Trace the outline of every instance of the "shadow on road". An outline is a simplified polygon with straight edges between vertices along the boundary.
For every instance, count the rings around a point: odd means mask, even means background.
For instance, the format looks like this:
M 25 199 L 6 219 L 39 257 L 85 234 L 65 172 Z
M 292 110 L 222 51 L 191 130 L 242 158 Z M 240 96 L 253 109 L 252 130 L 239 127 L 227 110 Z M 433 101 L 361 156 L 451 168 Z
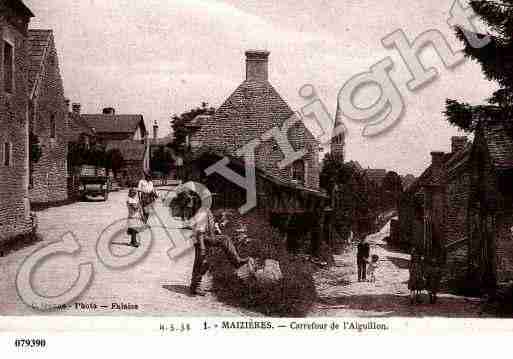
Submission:
M 387 256 L 386 259 L 391 262 L 397 267 L 401 269 L 409 269 L 409 267 L 410 261 L 407 259 L 396 257 Z
M 34 245 L 43 241 L 43 237 L 39 235 L 35 234 L 20 235 L 8 241 L 3 239 L 0 233 L 0 257 L 5 257 L 11 253 Z
M 180 294 L 188 296 L 191 296 L 190 293 L 189 287 L 184 285 L 163 285 L 162 287 L 167 290 Z
M 453 298 L 443 297 L 438 299 L 437 303 L 433 305 L 429 303 L 427 295 L 421 296 L 421 303 L 414 305 L 410 304 L 408 295 L 378 294 L 372 294 L 370 295 L 357 295 L 334 297 L 328 297 L 320 298 L 319 302 L 327 309 L 334 307 L 338 308 L 342 307 L 347 310 L 368 311 L 370 316 L 383 317 L 431 317 L 435 316 L 467 318 L 470 317 L 478 317 L 476 309 L 477 303 L 467 301 L 463 298 Z

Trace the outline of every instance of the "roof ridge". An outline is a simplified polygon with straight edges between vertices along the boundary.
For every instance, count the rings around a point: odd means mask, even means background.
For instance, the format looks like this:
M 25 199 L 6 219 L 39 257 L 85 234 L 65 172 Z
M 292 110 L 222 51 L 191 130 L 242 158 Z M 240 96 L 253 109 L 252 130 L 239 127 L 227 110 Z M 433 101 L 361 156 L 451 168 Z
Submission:
M 31 100 L 34 96 L 36 88 L 39 83 L 40 77 L 43 71 L 48 48 L 49 48 L 53 34 L 53 30 L 47 30 L 29 29 L 29 34 L 30 36 L 30 32 L 41 31 L 42 31 L 46 32 L 50 34 L 46 39 L 46 43 L 44 47 L 43 54 L 42 54 L 38 70 L 35 77 L 35 81 L 33 82 L 32 89 L 30 89 L 30 96 Z M 29 51 L 29 57 L 30 55 L 32 50 L 32 46 L 30 46 Z M 30 39 L 29 42 L 30 44 Z

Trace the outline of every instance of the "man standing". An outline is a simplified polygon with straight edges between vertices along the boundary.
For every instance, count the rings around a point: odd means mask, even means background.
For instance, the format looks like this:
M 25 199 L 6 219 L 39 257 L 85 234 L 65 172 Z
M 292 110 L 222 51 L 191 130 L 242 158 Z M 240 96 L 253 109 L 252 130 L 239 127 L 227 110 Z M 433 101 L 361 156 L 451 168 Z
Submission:
M 214 217 L 210 209 L 200 208 L 194 219 L 192 228 L 193 232 L 193 238 L 195 253 L 190 289 L 190 294 L 193 295 L 199 294 L 197 290 L 203 276 L 209 269 L 209 265 L 206 259 L 207 255 L 207 249 L 210 247 L 221 247 L 229 260 L 234 267 L 238 268 L 247 263 L 250 259 L 240 257 L 230 237 L 221 234 L 221 230 L 214 220 Z
M 364 239 L 365 240 L 361 240 L 357 247 L 357 260 L 358 280 L 359 282 L 367 280 L 366 279 L 366 266 L 370 253 L 370 247 L 367 241 Z

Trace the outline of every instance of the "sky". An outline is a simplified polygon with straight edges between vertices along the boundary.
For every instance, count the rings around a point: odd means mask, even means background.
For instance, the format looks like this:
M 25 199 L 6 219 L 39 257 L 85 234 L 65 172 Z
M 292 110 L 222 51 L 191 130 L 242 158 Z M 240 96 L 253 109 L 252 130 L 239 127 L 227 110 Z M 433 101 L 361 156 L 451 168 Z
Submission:
M 430 151 L 450 151 L 450 137 L 463 134 L 447 123 L 442 113 L 446 97 L 481 104 L 496 87 L 483 77 L 479 66 L 469 60 L 452 70 L 445 69 L 434 51 L 428 48 L 420 55 L 426 66 L 435 66 L 439 71 L 438 78 L 420 90 L 411 93 L 405 86 L 410 76 L 398 53 L 383 47 L 380 39 L 400 28 L 411 40 L 424 31 L 435 29 L 444 34 L 454 51 L 462 47 L 447 24 L 453 0 L 281 0 L 277 1 L 263 0 L 23 0 L 36 16 L 31 23 L 31 28 L 53 29 L 67 98 L 82 105 L 82 113 L 99 113 L 103 107 L 113 106 L 117 113 L 142 113 L 148 127 L 158 121 L 160 137 L 170 133 L 170 117 L 195 107 L 204 100 L 215 107 L 219 106 L 245 78 L 244 52 L 249 49 L 265 49 L 269 51 L 269 80 L 294 110 L 307 104 L 297 91 L 305 84 L 312 84 L 331 114 L 335 115 L 338 93 L 346 81 L 388 56 L 392 58 L 395 65 L 391 75 L 402 94 L 406 109 L 405 115 L 391 131 L 372 139 L 361 136 L 362 123 L 346 124 L 349 130 L 346 140 L 346 159 L 359 161 L 365 167 L 380 168 L 418 175 L 430 164 Z M 380 93 L 369 88 L 359 101 L 370 105 Z

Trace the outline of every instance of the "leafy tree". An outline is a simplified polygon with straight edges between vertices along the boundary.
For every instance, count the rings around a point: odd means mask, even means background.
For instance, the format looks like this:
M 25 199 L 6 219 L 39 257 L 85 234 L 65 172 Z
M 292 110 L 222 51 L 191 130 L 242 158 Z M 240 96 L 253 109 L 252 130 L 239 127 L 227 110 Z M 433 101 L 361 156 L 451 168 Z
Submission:
M 499 89 L 493 93 L 491 97 L 487 99 L 488 105 L 475 105 L 450 99 L 446 99 L 446 108 L 444 113 L 450 123 L 466 131 L 473 131 L 479 122 L 485 119 L 490 119 L 502 121 L 511 121 L 513 112 L 513 0 L 495 0 L 491 1 L 473 0 L 470 5 L 474 11 L 489 28 L 491 34 L 486 35 L 490 41 L 483 47 L 478 48 L 469 41 L 470 36 L 475 36 L 479 39 L 485 39 L 485 34 L 472 34 L 461 28 L 456 28 L 456 35 L 465 45 L 464 52 L 467 57 L 479 63 L 486 78 L 499 84 Z
M 175 139 L 171 147 L 177 152 L 182 154 L 186 152 L 185 146 L 185 142 L 186 136 L 190 134 L 192 130 L 186 126 L 191 123 L 191 121 L 199 115 L 212 115 L 216 112 L 215 108 L 209 106 L 208 102 L 202 102 L 200 106 L 185 112 L 180 115 L 176 115 L 176 114 L 172 116 L 171 125 Z
M 110 169 L 116 174 L 124 165 L 124 159 L 119 149 L 115 148 L 107 151 L 104 145 L 96 145 L 89 147 L 82 143 L 70 143 L 68 147 L 68 154 L 67 159 L 69 168 L 79 167 L 83 165 L 88 165 Z
M 79 143 L 70 143 L 68 147 L 68 156 L 67 154 L 68 167 L 71 168 L 80 166 L 86 164 L 88 155 L 88 150 L 85 144 Z
M 369 231 L 372 224 L 372 218 L 377 214 L 379 207 L 379 201 L 377 195 L 377 190 L 362 172 L 353 166 L 338 160 L 329 154 L 323 159 L 322 171 L 320 175 L 321 187 L 327 190 L 332 197 L 335 207 L 335 226 L 343 238 L 347 236 L 351 228 L 358 236 L 362 236 Z
M 150 165 L 153 172 L 159 172 L 165 175 L 169 174 L 173 166 L 174 160 L 170 150 L 164 147 L 160 147 L 152 153 L 151 161 Z
M 116 148 L 112 148 L 105 153 L 106 162 L 106 166 L 107 168 L 112 170 L 112 171 L 115 177 L 117 173 L 123 166 L 124 166 L 125 162 L 122 154 L 120 150 Z
M 403 190 L 401 177 L 397 173 L 393 171 L 389 171 L 386 175 L 383 181 L 382 188 L 382 199 L 383 203 L 387 206 L 392 206 L 397 207 L 398 201 L 400 197 Z

